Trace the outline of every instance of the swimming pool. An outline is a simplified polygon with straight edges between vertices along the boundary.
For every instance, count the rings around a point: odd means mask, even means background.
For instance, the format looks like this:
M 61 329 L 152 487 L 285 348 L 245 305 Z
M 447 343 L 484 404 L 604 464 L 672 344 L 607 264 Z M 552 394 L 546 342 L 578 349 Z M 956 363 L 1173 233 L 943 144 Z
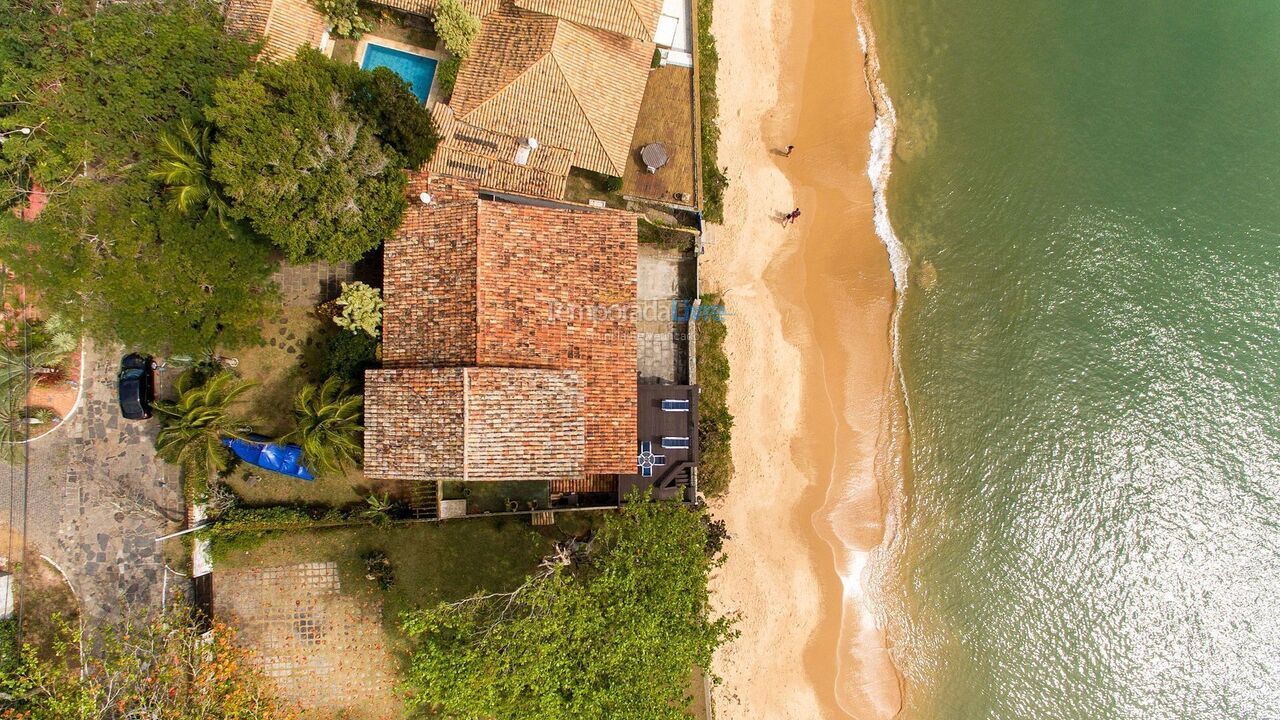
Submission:
M 370 70 L 379 67 L 387 67 L 409 83 L 414 94 L 422 102 L 426 102 L 431 86 L 437 63 L 435 59 L 413 54 L 368 41 L 361 64 L 361 69 Z

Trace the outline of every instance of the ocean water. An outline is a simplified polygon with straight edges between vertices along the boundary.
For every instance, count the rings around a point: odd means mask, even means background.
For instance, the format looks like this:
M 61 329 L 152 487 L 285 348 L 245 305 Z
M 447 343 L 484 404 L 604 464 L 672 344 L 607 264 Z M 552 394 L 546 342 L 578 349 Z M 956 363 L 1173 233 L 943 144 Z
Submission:
M 1280 719 L 1280 3 L 1273 0 L 870 0 L 884 82 L 896 108 L 898 129 L 887 193 L 889 216 L 911 264 L 899 331 L 912 437 L 890 545 L 877 559 L 874 584 L 908 688 L 904 720 Z

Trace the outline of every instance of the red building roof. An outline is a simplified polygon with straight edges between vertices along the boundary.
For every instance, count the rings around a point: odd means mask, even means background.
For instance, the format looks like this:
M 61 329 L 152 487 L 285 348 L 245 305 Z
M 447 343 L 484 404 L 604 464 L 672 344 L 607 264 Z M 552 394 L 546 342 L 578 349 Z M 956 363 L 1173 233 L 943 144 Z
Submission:
M 595 474 L 634 472 L 636 433 L 636 219 L 631 213 L 499 197 L 481 192 L 465 180 L 420 175 L 411 179 L 411 204 L 398 235 L 384 250 L 384 289 L 383 358 L 386 369 L 474 367 L 563 371 L 578 379 L 581 414 L 581 431 L 582 473 Z M 449 421 L 434 405 L 416 410 L 402 403 L 392 415 L 366 421 L 366 464 L 374 476 L 398 477 L 395 462 L 383 462 L 384 449 L 414 442 L 413 436 L 437 433 L 419 429 L 418 424 Z M 499 458 L 527 458 L 526 428 L 529 423 L 562 438 L 561 419 L 537 417 L 525 411 L 526 399 L 514 396 L 507 404 L 493 402 L 485 407 L 501 408 L 482 432 L 474 415 L 462 419 L 469 432 L 487 433 L 495 445 L 494 467 L 505 467 Z M 385 410 L 375 406 L 398 396 L 382 386 L 402 377 L 370 372 L 366 392 L 366 412 L 376 417 Z M 417 197 L 423 191 L 431 193 L 432 203 L 424 206 Z M 521 387 L 509 384 L 499 391 L 518 394 Z

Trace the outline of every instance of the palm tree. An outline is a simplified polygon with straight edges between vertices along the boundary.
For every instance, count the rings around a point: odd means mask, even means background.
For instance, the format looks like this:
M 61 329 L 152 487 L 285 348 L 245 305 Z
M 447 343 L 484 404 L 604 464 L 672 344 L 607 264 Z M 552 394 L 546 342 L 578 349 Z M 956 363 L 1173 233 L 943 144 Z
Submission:
M 305 460 L 310 469 L 322 473 L 339 471 L 348 463 L 358 466 L 362 459 L 361 426 L 363 403 L 363 396 L 351 392 L 350 386 L 337 376 L 329 378 L 320 386 L 310 384 L 302 388 L 295 400 L 296 429 L 283 438 L 301 446 Z
M 220 442 L 226 437 L 242 438 L 241 422 L 229 415 L 229 406 L 253 384 L 237 380 L 232 374 L 224 372 L 213 376 L 201 384 L 199 375 L 190 371 L 181 375 L 176 385 L 177 402 L 155 401 L 154 408 L 163 422 L 156 441 L 157 454 L 163 459 L 191 471 L 204 473 L 205 479 L 227 468 L 229 454 Z
M 180 122 L 176 132 L 164 131 L 160 134 L 159 147 L 162 158 L 158 168 L 151 172 L 151 176 L 160 180 L 168 186 L 171 206 L 178 211 L 187 214 L 201 207 L 208 213 L 215 214 L 221 223 L 229 206 L 218 184 L 212 179 L 211 140 L 211 127 L 206 125 L 197 129 L 185 118 Z
M 33 333 L 28 331 L 18 341 L 14 348 L 0 342 L 0 385 L 5 387 L 18 383 L 25 383 L 28 373 L 36 374 L 43 368 L 55 366 L 61 363 L 69 353 L 64 342 L 58 336 L 51 336 L 44 333 Z
M 14 381 L 0 386 L 0 458 L 12 464 L 20 457 L 24 448 L 22 444 L 27 432 L 27 412 L 26 403 L 28 388 L 21 375 Z

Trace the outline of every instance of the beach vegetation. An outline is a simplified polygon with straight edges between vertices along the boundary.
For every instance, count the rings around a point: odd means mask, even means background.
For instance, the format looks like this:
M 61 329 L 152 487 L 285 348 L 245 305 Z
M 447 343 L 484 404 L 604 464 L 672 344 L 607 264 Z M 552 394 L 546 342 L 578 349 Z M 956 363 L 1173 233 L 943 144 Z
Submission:
M 406 615 L 402 626 L 413 644 L 406 683 L 411 706 L 447 717 L 500 717 L 515 720 L 555 717 L 653 720 L 686 718 L 688 681 L 695 668 L 708 671 L 713 651 L 733 635 L 731 619 L 711 614 L 706 582 L 720 560 L 707 553 L 707 527 L 700 512 L 673 503 L 649 502 L 637 494 L 620 512 L 604 516 L 591 543 L 563 542 L 521 586 L 507 592 L 483 592 Z
M 724 346 L 728 329 L 717 313 L 698 313 L 696 347 L 697 379 L 700 387 L 698 429 L 701 452 L 698 474 L 699 487 L 707 496 L 714 496 L 726 491 L 734 471 L 731 444 L 732 431 L 734 419 L 728 408 L 727 395 L 730 372 L 730 365 Z M 717 294 L 704 294 L 701 299 L 703 307 L 720 305 L 723 299 Z
M 719 101 L 716 89 L 716 78 L 719 62 L 719 58 L 714 36 L 711 31 L 714 0 L 697 0 L 698 34 L 697 41 L 698 63 L 698 87 L 700 110 L 702 193 L 703 216 L 707 222 L 722 223 L 724 218 L 724 193 L 728 185 L 728 179 L 718 163 L 718 145 L 720 137 L 719 118 Z
M 296 712 L 273 697 L 269 682 L 253 666 L 228 627 L 215 623 L 207 634 L 187 608 L 179 604 L 162 613 L 132 611 L 122 620 L 89 626 L 54 617 L 50 622 L 57 630 L 52 639 L 38 647 L 25 642 L 20 648 L 11 632 L 0 632 L 5 642 L 0 651 L 0 695 L 3 699 L 3 717 L 45 720 L 80 720 L 84 718 L 164 718 L 168 720 L 195 720 L 214 716 L 226 720 L 291 720 Z

